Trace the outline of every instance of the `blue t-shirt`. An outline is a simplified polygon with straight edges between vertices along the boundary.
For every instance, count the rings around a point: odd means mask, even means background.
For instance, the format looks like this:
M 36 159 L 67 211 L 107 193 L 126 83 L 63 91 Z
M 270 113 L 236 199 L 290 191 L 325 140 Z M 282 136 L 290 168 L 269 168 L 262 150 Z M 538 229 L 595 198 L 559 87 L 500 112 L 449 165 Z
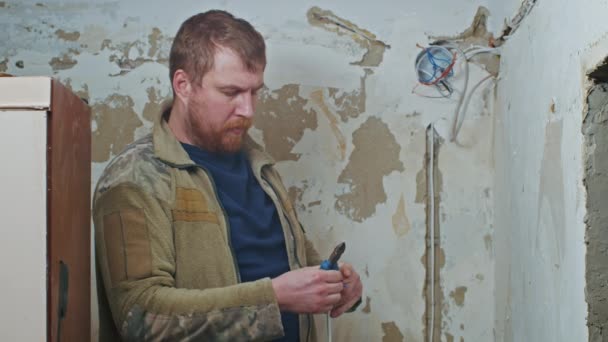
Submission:
M 290 270 L 288 260 L 284 236 L 277 210 L 272 200 L 264 191 L 254 175 L 246 156 L 242 151 L 232 154 L 216 154 L 205 151 L 195 146 L 182 143 L 183 147 L 194 162 L 207 170 L 215 183 L 219 199 L 228 217 L 231 242 L 236 257 L 240 275 L 242 282 L 254 281 L 266 277 L 274 278 Z M 285 335 L 280 341 L 299 341 L 299 327 L 298 314 L 282 312 L 281 317 Z

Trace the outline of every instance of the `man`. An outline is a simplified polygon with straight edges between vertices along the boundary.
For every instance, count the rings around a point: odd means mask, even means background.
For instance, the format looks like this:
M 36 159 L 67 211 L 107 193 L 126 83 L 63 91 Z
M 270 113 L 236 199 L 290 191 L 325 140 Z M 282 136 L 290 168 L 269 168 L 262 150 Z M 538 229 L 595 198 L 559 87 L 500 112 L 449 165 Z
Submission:
M 362 287 L 359 276 L 349 264 L 342 264 L 340 271 L 319 270 L 321 259 L 307 238 L 270 157 L 258 150 L 246 134 L 251 125 L 257 93 L 263 86 L 263 73 L 266 65 L 265 46 L 262 36 L 247 22 L 222 11 L 210 11 L 191 17 L 181 25 L 172 46 L 170 56 L 170 75 L 174 96 L 172 106 L 158 117 L 152 133 L 130 145 L 110 163 L 98 182 L 93 204 L 98 264 L 114 324 L 123 341 L 234 341 L 257 340 L 314 341 L 315 337 L 311 314 L 330 312 L 332 317 L 337 317 L 360 302 Z

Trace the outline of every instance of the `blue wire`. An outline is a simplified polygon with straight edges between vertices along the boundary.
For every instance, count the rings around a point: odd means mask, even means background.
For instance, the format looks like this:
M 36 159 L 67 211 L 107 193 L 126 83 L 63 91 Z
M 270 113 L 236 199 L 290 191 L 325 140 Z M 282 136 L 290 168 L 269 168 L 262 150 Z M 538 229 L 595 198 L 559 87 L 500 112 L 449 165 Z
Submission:
M 438 70 L 440 74 L 444 72 L 446 68 L 439 65 L 435 62 L 443 62 L 449 65 L 452 61 L 447 59 L 442 58 L 438 58 L 433 55 L 430 50 L 430 48 L 426 48 L 425 51 L 430 64 L 433 66 L 433 74 L 427 79 L 422 79 L 421 81 L 425 83 L 429 83 L 432 81 L 436 80 Z M 452 76 L 453 74 L 453 70 L 450 70 L 447 76 Z

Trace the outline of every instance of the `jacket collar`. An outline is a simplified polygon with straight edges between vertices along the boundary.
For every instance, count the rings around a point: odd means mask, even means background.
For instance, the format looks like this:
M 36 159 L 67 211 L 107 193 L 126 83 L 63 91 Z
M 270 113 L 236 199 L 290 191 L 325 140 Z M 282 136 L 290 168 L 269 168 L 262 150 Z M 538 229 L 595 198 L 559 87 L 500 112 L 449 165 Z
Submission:
M 172 166 L 179 168 L 184 168 L 196 166 L 182 146 L 180 142 L 175 137 L 170 128 L 166 119 L 169 108 L 158 115 L 154 123 L 152 137 L 154 152 L 155 156 L 162 161 Z M 264 166 L 269 165 L 274 165 L 275 161 L 272 157 L 262 150 L 262 147 L 253 140 L 250 136 L 246 136 L 243 148 L 251 164 L 252 169 L 257 178 L 261 180 L 261 171 Z
M 155 156 L 164 162 L 175 167 L 181 168 L 195 166 L 196 164 L 192 161 L 187 153 L 173 134 L 165 118 L 168 117 L 169 108 L 156 117 L 153 129 L 152 138 Z

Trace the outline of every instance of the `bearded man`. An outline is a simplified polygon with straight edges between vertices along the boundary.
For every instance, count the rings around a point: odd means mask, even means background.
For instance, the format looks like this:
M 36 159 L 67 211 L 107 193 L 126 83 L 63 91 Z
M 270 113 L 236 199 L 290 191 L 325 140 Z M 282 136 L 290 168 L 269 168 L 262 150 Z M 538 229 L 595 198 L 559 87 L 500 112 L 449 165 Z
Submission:
M 174 40 L 170 54 L 170 78 L 174 94 L 172 105 L 159 115 L 150 134 L 133 143 L 111 161 L 98 182 L 93 202 L 97 263 L 103 283 L 101 302 L 108 304 L 111 317 L 110 327 L 123 341 L 240 341 L 261 340 L 316 341 L 311 313 L 330 313 L 333 318 L 353 308 L 360 302 L 362 287 L 359 276 L 349 264 L 342 264 L 339 271 L 325 271 L 318 269 L 321 258 L 307 238 L 271 158 L 257 148 L 247 136 L 254 114 L 257 94 L 263 86 L 263 76 L 266 63 L 264 38 L 249 23 L 226 12 L 214 10 L 191 17 L 182 24 Z M 101 330 L 101 336 L 113 336 Z

